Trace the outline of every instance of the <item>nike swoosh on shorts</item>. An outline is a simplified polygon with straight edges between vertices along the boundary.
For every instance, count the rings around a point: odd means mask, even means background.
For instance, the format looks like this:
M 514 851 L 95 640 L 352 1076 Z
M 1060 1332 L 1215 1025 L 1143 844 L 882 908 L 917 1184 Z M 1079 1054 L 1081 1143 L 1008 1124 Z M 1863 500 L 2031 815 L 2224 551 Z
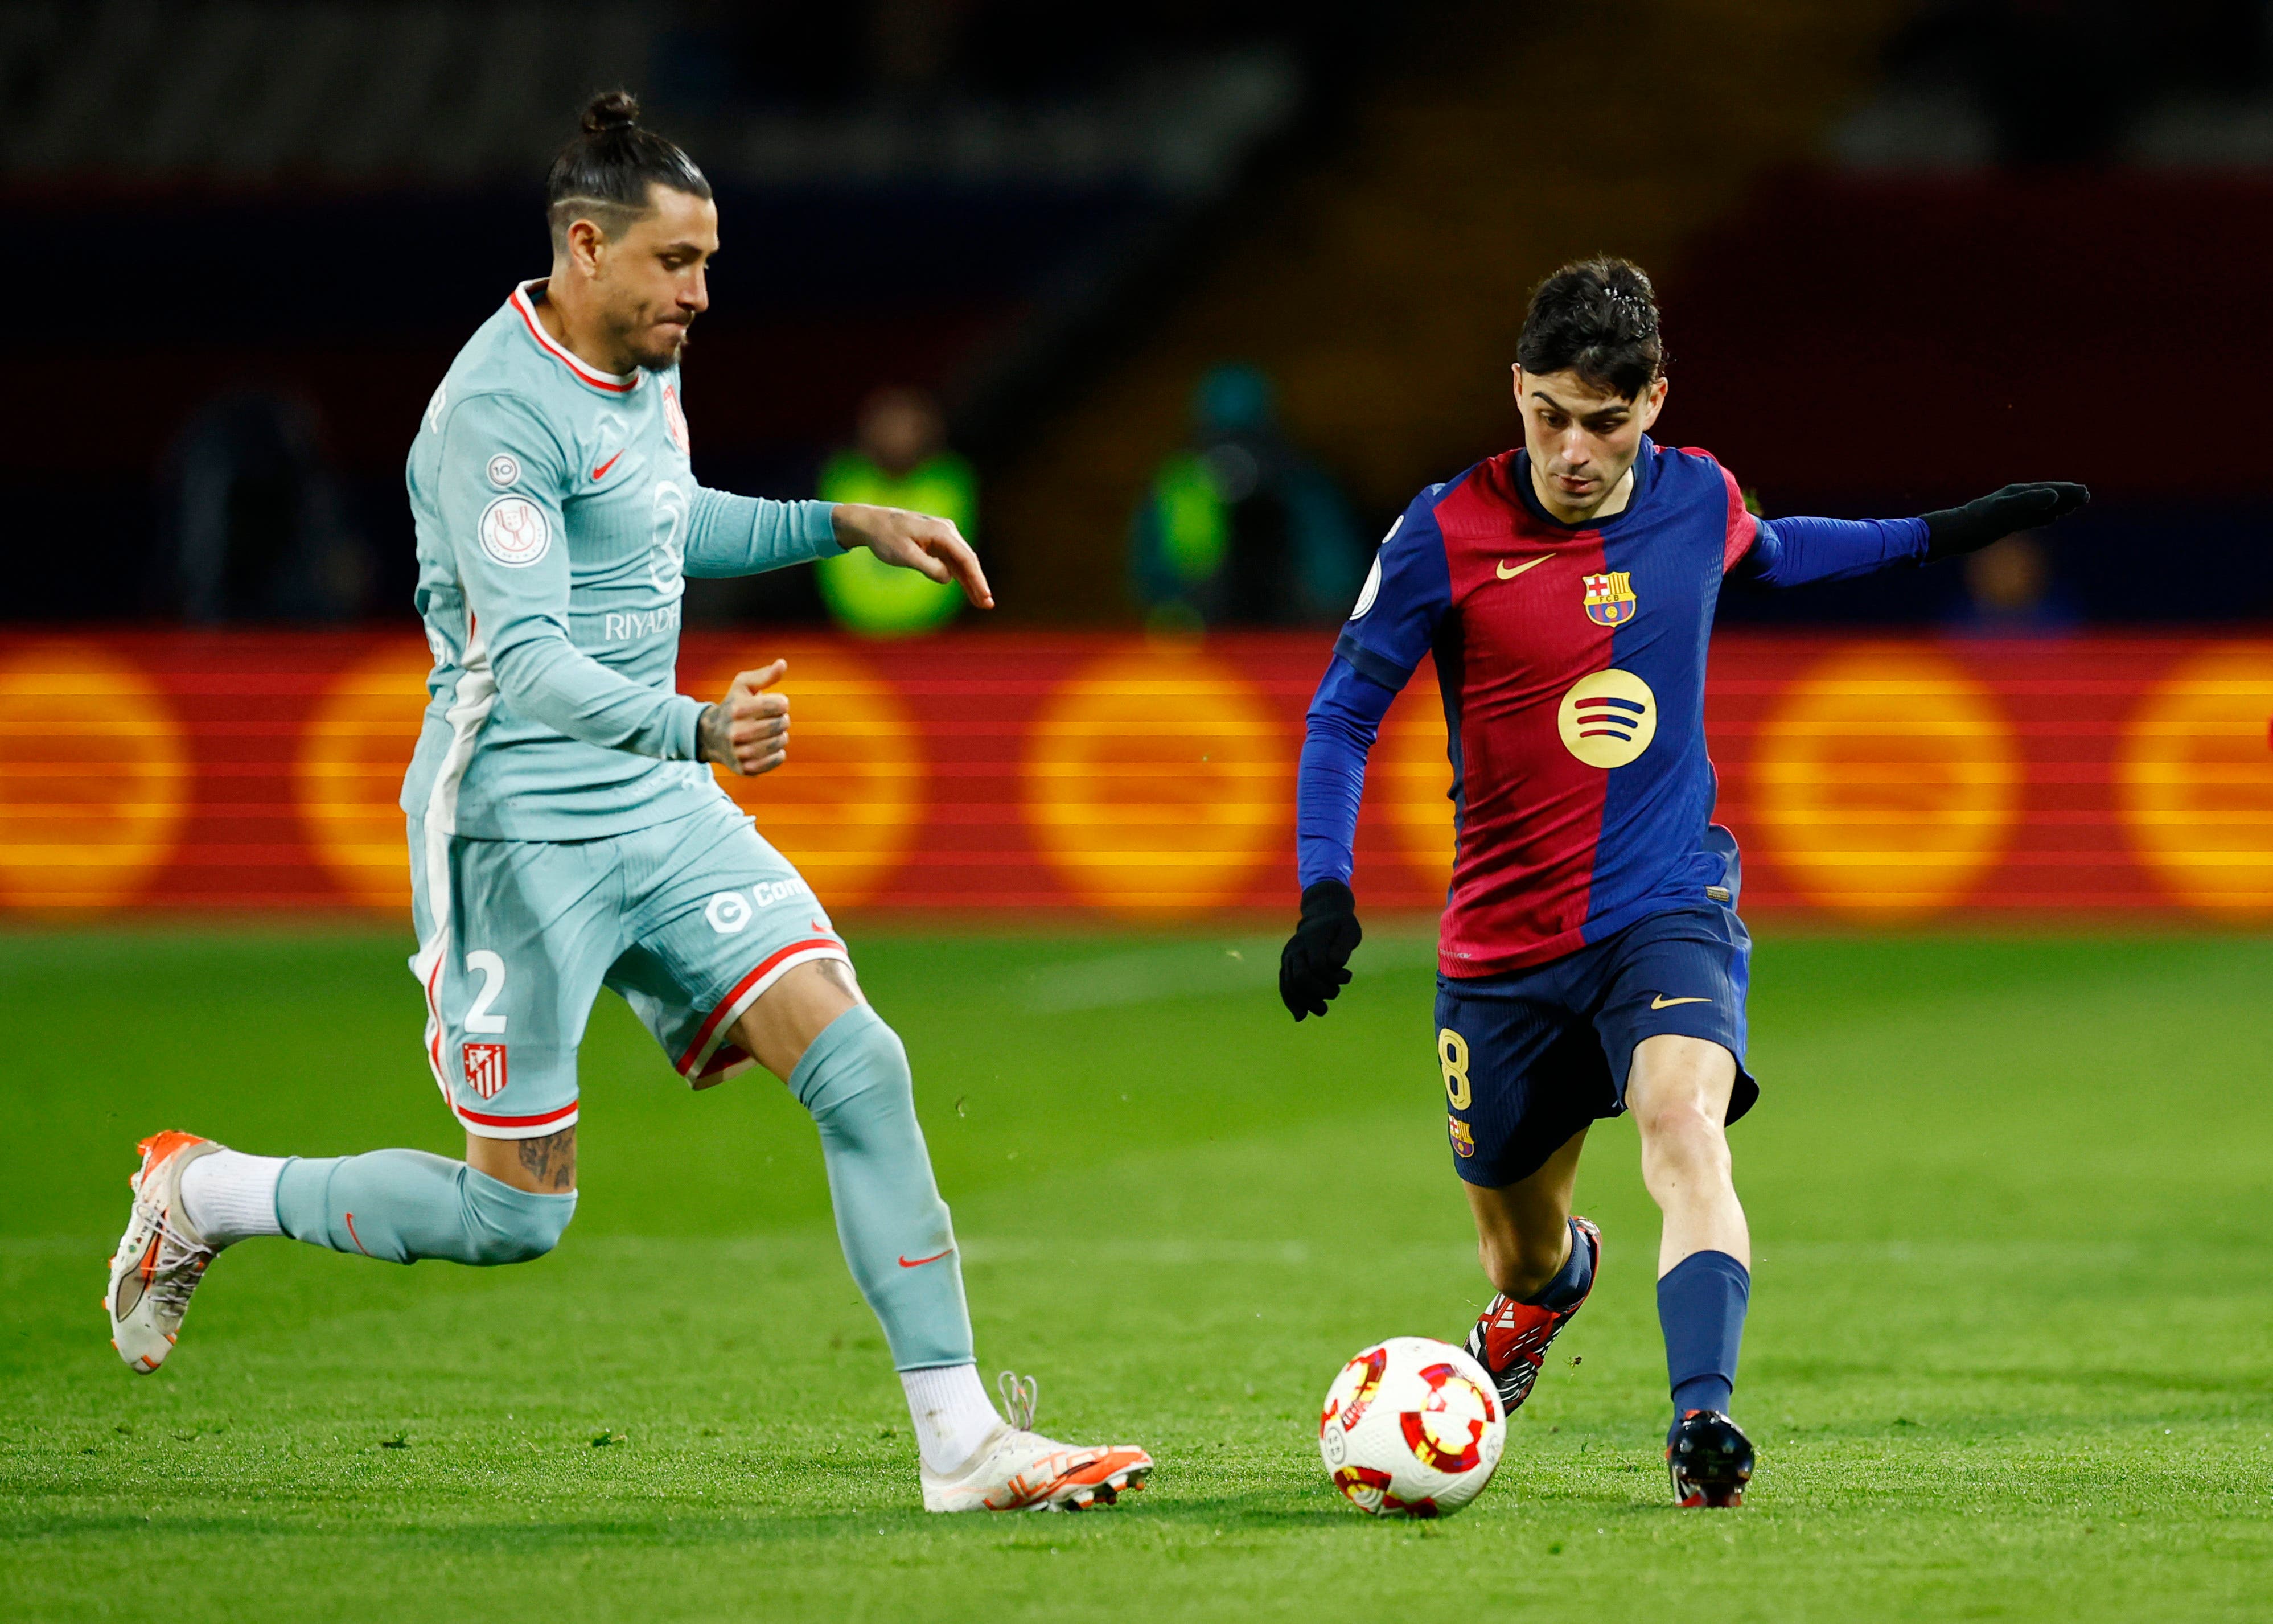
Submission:
M 1654 997 L 1649 1008 L 1655 1010 L 1678 1005 L 1713 1001 L 1707 997 L 1686 997 L 1667 998 L 1661 994 Z

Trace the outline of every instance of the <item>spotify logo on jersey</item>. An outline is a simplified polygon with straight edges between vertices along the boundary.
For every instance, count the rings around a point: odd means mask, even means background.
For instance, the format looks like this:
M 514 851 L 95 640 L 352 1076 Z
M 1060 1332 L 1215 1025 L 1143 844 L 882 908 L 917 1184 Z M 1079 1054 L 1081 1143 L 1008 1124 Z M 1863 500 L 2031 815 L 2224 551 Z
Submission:
M 1632 762 L 1645 752 L 1654 738 L 1657 721 L 1654 696 L 1646 682 L 1633 673 L 1614 669 L 1592 674 L 1579 680 L 1563 696 L 1558 713 L 1559 733 L 1567 749 L 1583 764 L 1609 770 Z

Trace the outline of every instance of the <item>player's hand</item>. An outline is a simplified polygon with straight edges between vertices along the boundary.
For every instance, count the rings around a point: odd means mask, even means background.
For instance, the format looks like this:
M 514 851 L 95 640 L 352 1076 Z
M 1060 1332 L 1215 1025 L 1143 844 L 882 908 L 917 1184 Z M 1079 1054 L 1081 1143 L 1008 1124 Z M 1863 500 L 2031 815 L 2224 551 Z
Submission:
M 1297 1022 L 1309 1014 L 1324 1016 L 1328 1004 L 1352 978 L 1346 964 L 1362 938 L 1350 887 L 1338 880 L 1323 879 L 1306 888 L 1301 897 L 1301 921 L 1283 949 L 1279 975 L 1279 995 Z
M 2038 482 L 2011 484 L 1961 507 L 1921 515 L 1930 529 L 1925 559 L 1929 562 L 1979 550 L 2020 530 L 2041 528 L 2082 507 L 2090 500 L 2088 488 L 2077 483 Z
M 700 758 L 740 775 L 755 776 L 775 769 L 785 761 L 789 729 L 789 698 L 783 693 L 768 692 L 786 673 L 786 661 L 778 659 L 766 667 L 737 674 L 722 700 L 705 708 L 697 725 Z
M 951 520 L 907 510 L 859 504 L 836 504 L 833 512 L 838 541 L 845 546 L 864 545 L 886 563 L 916 570 L 936 582 L 959 584 L 971 604 L 985 610 L 994 607 L 992 594 L 974 551 Z

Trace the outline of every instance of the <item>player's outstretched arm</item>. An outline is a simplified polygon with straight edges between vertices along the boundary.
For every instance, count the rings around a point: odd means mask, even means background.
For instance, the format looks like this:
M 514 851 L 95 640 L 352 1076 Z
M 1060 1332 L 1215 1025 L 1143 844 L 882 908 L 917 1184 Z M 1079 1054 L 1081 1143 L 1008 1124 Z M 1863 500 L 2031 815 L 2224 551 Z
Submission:
M 1730 570 L 1735 578 L 1778 587 L 1859 577 L 1897 564 L 1930 562 L 1977 551 L 2019 530 L 2041 528 L 2082 507 L 2090 498 L 2085 486 L 2063 481 L 2013 484 L 1962 506 L 1903 520 L 1845 520 L 1803 516 L 1751 521 L 1753 534 L 1748 544 L 1737 532 L 1736 544 L 1744 549 Z
M 773 770 L 785 762 L 789 731 L 789 699 L 783 693 L 767 692 L 786 674 L 787 661 L 777 659 L 766 667 L 737 674 L 721 701 L 703 707 L 696 727 L 700 758 L 742 776 L 756 776 Z
M 971 605 L 986 610 L 994 606 L 991 590 L 974 552 L 950 520 L 902 509 L 845 503 L 835 505 L 834 519 L 837 541 L 845 547 L 865 546 L 886 563 L 913 569 L 936 582 L 959 584 Z
M 1929 562 L 1979 550 L 2020 530 L 2041 528 L 2083 507 L 2090 498 L 2087 486 L 2069 482 L 2034 482 L 2011 484 L 1958 508 L 1932 512 L 1921 516 L 1929 535 L 1924 558 Z

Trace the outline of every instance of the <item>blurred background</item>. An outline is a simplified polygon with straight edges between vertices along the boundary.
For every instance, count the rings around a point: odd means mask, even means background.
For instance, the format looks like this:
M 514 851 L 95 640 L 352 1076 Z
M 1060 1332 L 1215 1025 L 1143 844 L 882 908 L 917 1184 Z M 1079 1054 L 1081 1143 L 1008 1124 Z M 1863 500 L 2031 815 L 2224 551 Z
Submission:
M 2263 395 L 2273 234 L 2273 9 L 2261 0 L 1984 0 L 1636 4 L 1605 16 L 1512 0 L 1144 0 L 1083 8 L 1020 0 L 855 0 L 850 4 L 401 4 L 387 0 L 12 0 L 0 7 L 1 154 L 11 214 L 60 275 L 26 284 L 28 390 L 1 476 L 20 557 L 0 583 L 0 618 L 244 623 L 401 618 L 413 574 L 400 468 L 416 411 L 456 348 L 519 279 L 543 273 L 542 172 L 594 87 L 629 85 L 719 185 L 725 248 L 687 385 L 706 482 L 783 497 L 913 476 L 971 521 L 1004 589 L 1002 618 L 1038 625 L 1132 623 L 1167 602 L 1225 625 L 1337 619 L 1372 541 L 1412 494 L 1512 438 L 1504 374 L 1528 286 L 1566 257 L 1602 249 L 1638 258 L 1660 281 L 1676 385 L 1662 437 L 1712 448 L 1774 513 L 1908 513 L 2022 476 L 2086 479 L 2098 500 L 2059 543 L 1955 571 L 1728 606 L 1734 618 L 1977 620 L 1999 629 L 2245 618 L 2273 609 L 2273 410 Z M 692 619 L 821 619 L 823 595 L 806 577 L 706 593 Z M 898 626 L 922 607 L 866 605 L 848 584 L 844 613 Z M 1292 555 L 1291 570 L 1241 567 L 1256 552 Z
M 593 89 L 627 85 L 717 184 L 725 248 L 686 373 L 699 475 L 753 494 L 888 500 L 954 514 L 978 543 L 1002 602 L 990 631 L 1071 638 L 1044 665 L 1072 674 L 1118 634 L 1227 632 L 1201 690 L 1246 673 L 1274 737 L 1290 732 L 1326 642 L 1362 576 L 1373 543 L 1413 493 L 1513 439 L 1506 375 L 1527 288 L 1560 261 L 1600 250 L 1637 258 L 1659 281 L 1674 380 L 1660 438 L 1712 449 L 1770 513 L 1910 514 L 2025 477 L 2086 480 L 2096 502 L 2054 536 L 2021 535 L 1957 566 L 1775 595 L 1730 592 L 1721 615 L 1731 630 L 1897 640 L 1935 693 L 1988 684 L 1985 710 L 1895 705 L 1890 725 L 1940 738 L 1990 729 L 2014 776 L 1995 849 L 2065 837 L 2031 797 L 2064 772 L 2089 785 L 2106 864 L 2133 864 L 2138 822 L 2118 801 L 2170 790 L 2126 707 L 2165 677 L 2218 712 L 2224 828 L 2252 824 L 2273 657 L 2247 630 L 2273 612 L 2273 412 L 2262 392 L 2273 225 L 2273 3 L 2250 0 L 1642 0 L 1609 11 L 1505 0 L 1146 0 L 1077 8 L 1021 0 L 531 4 L 394 0 L 9 0 L 0 6 L 0 167 L 31 262 L 18 281 L 28 373 L 0 468 L 12 566 L 0 575 L 1 640 L 45 682 L 68 632 L 108 683 L 146 684 L 247 727 L 239 690 L 188 695 L 160 632 L 338 628 L 311 644 L 229 644 L 228 669 L 301 670 L 298 710 L 265 722 L 289 756 L 314 699 L 357 659 L 413 693 L 374 649 L 412 647 L 412 549 L 401 468 L 418 411 L 455 349 L 518 281 L 544 272 L 542 174 Z M 909 703 L 916 736 L 942 725 L 915 681 L 969 646 L 955 602 L 858 557 L 812 572 L 688 587 L 689 657 L 796 637 Z M 1790 642 L 1736 640 L 1716 688 L 1729 807 L 1781 771 L 1742 740 L 1800 726 L 1769 690 L 1804 676 Z M 2088 760 L 2010 710 L 2013 647 L 2044 659 L 2053 713 L 2123 664 L 2090 639 L 2151 648 L 2106 701 Z M 1413 765 L 1415 823 L 1441 824 L 1443 767 L 1426 739 Z M 1273 895 L 1285 876 L 1267 864 L 1214 898 Z M 1031 741 L 1001 746 L 1000 770 L 1035 782 Z M 2107 893 L 2097 870 L 2060 877 L 2068 901 Z M 199 789 L 184 816 L 256 803 Z M 210 778 L 195 714 L 183 771 Z M 1284 739 L 1229 794 L 1273 780 Z M 1859 795 L 1869 773 L 1842 768 L 1823 795 Z M 367 753 L 375 786 L 398 748 L 391 733 Z M 1039 697 L 999 724 L 1026 740 Z M 1986 796 L 1977 762 L 1949 794 Z

